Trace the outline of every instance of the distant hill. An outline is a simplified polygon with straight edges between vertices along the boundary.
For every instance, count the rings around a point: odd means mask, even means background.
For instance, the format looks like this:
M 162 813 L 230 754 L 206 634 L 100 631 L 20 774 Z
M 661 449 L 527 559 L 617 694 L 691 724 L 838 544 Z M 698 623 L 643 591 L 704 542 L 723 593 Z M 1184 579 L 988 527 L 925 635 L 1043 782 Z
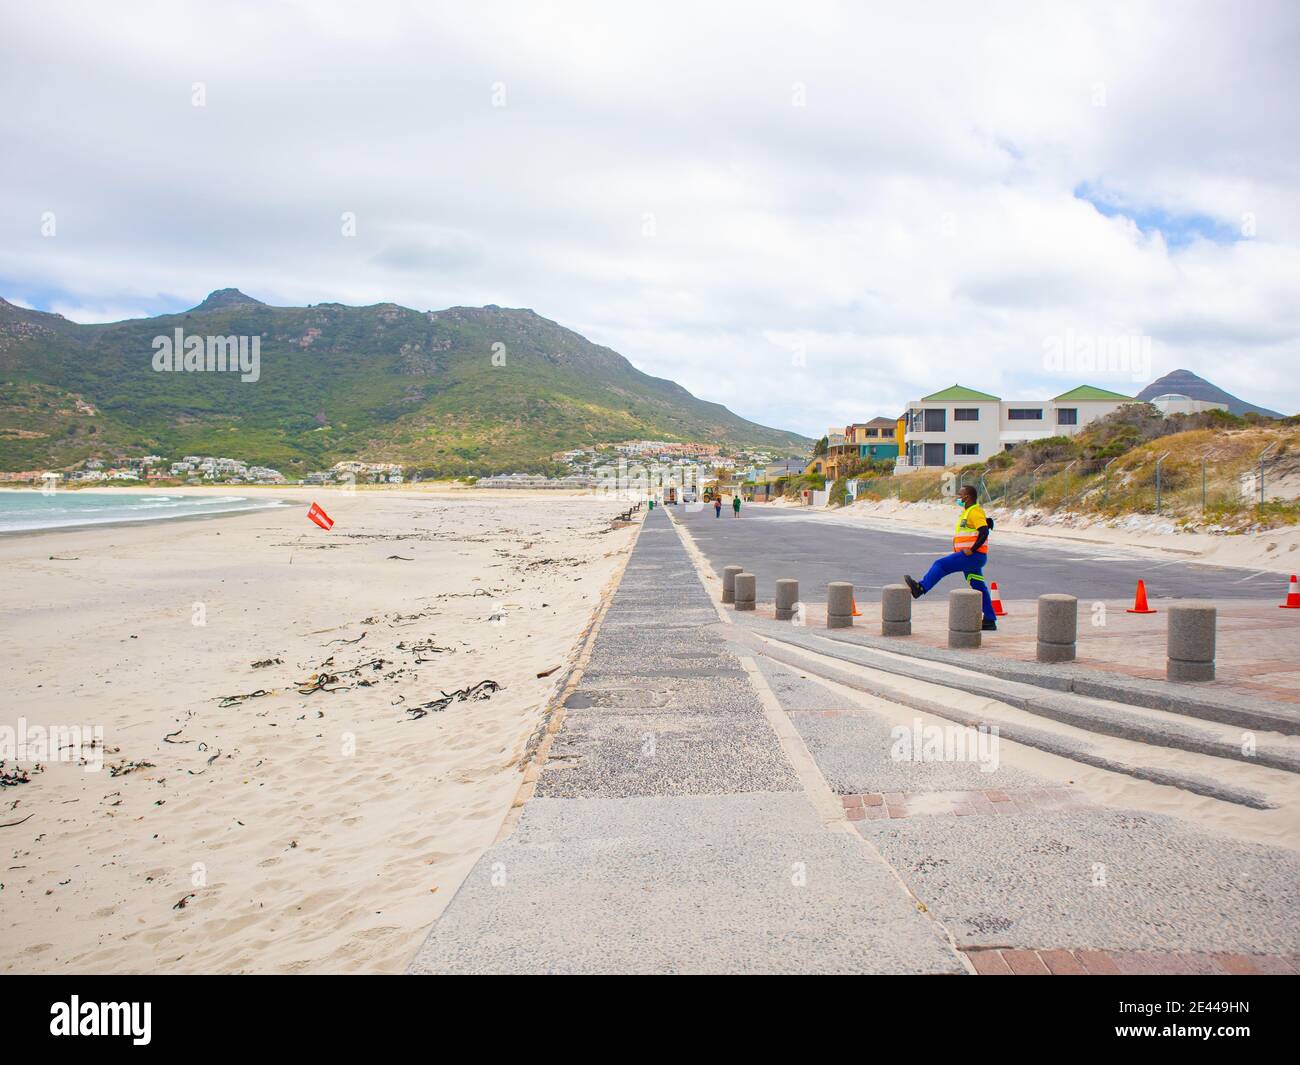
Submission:
M 189 453 L 222 455 L 275 466 L 291 477 L 350 458 L 398 462 L 437 476 L 547 470 L 553 452 L 596 443 L 642 438 L 757 446 L 783 453 L 804 452 L 811 440 L 748 421 L 718 404 L 700 400 L 676 383 L 641 373 L 622 356 L 528 310 L 487 307 L 420 312 L 388 303 L 359 308 L 330 303 L 306 307 L 270 307 L 234 289 L 221 289 L 188 312 L 109 324 L 77 325 L 58 315 L 20 308 L 0 299 L 0 470 L 59 469 L 90 457 L 153 452 L 170 458 Z M 260 379 L 251 383 L 230 372 L 155 372 L 153 339 L 179 329 L 187 336 L 261 336 Z
M 1188 370 L 1178 369 L 1149 384 L 1135 397 L 1140 400 L 1150 400 L 1162 395 L 1172 393 L 1186 396 L 1193 399 L 1227 404 L 1228 412 L 1239 416 L 1249 412 L 1275 418 L 1284 417 L 1279 413 L 1244 401 Z

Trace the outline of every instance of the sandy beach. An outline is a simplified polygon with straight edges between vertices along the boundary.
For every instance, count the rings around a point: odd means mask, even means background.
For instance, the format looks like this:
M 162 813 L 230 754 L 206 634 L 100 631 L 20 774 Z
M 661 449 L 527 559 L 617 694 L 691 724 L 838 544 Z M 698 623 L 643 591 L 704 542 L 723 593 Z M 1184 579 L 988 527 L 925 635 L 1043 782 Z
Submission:
M 270 494 L 302 505 L 222 517 L 0 537 L 7 584 L 0 624 L 7 649 L 0 725 L 103 727 L 103 751 L 81 752 L 91 766 L 51 760 L 25 782 L 0 788 L 0 906 L 7 935 L 0 965 L 5 972 L 401 972 L 475 859 L 493 840 L 520 785 L 523 754 L 565 675 L 577 643 L 627 556 L 635 528 L 612 523 L 626 502 L 555 494 L 239 488 L 238 495 Z M 305 518 L 311 498 L 337 522 L 325 533 Z

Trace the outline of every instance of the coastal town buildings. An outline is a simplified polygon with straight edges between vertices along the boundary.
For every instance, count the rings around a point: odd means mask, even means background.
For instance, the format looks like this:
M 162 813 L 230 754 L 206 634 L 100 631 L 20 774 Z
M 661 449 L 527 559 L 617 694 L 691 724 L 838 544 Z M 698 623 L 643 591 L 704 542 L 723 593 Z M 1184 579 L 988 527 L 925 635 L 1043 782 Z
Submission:
M 1020 443 L 1057 436 L 1071 436 L 1092 422 L 1134 401 L 1133 397 L 1084 384 L 1048 400 L 1007 400 L 957 384 L 909 403 L 905 416 L 905 449 L 894 468 L 897 474 L 917 469 L 965 465 L 985 460 Z

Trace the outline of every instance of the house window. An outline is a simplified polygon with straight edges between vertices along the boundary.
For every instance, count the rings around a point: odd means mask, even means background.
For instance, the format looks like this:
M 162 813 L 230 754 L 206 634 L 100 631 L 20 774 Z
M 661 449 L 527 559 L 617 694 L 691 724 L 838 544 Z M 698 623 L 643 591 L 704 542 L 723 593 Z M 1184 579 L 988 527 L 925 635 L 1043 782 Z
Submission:
M 961 443 L 959 442 L 954 444 L 954 454 L 958 456 L 975 456 L 979 454 L 979 447 L 978 443 Z
M 979 421 L 979 408 L 954 408 L 954 421 Z
M 1078 408 L 1059 408 L 1057 411 L 1057 425 L 1078 425 Z
M 926 409 L 923 411 L 924 419 L 924 426 L 923 431 L 928 432 L 944 432 L 946 429 L 946 410 L 942 409 Z
M 1040 408 L 1011 408 L 1007 411 L 1009 420 L 1043 420 L 1043 410 Z
M 865 434 L 867 438 L 878 438 L 879 434 L 879 429 L 867 429 Z

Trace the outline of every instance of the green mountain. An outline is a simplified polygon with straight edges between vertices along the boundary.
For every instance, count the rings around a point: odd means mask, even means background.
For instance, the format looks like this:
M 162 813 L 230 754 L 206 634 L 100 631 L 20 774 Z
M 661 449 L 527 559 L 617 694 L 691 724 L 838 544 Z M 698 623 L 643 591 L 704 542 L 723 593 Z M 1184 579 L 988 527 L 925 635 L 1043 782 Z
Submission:
M 233 289 L 222 289 L 188 312 L 108 324 L 83 325 L 0 301 L 0 470 L 61 469 L 90 458 L 154 452 L 172 459 L 185 454 L 218 454 L 277 467 L 291 477 L 346 459 L 398 462 L 435 476 L 552 469 L 552 453 L 577 446 L 635 438 L 714 442 L 802 454 L 810 442 L 801 436 L 751 423 L 717 404 L 700 400 L 675 383 L 643 374 L 620 355 L 526 309 L 458 308 L 425 313 L 387 303 L 361 308 L 328 303 L 302 308 L 268 306 Z M 173 338 L 178 328 L 187 337 L 260 336 L 260 376 L 244 382 L 238 372 L 156 372 L 155 337 Z

